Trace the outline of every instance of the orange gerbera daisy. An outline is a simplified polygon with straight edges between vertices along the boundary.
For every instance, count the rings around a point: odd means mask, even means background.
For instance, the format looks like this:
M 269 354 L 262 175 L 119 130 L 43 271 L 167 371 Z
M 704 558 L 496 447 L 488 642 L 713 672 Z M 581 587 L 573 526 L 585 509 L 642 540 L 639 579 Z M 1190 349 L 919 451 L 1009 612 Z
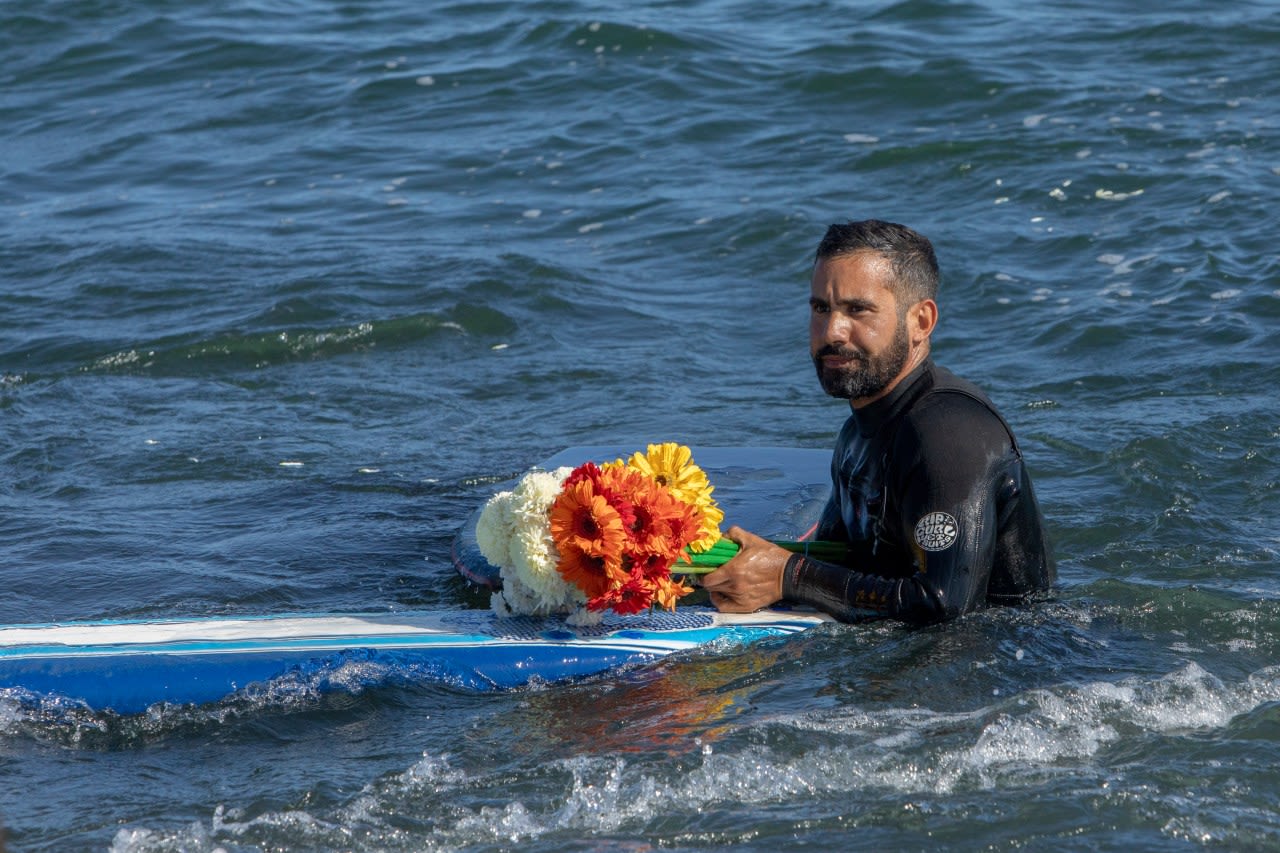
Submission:
M 671 517 L 683 512 L 683 507 L 668 491 L 643 478 L 643 483 L 634 493 L 633 521 L 628 530 L 633 553 L 645 555 L 656 554 L 668 556 L 668 562 L 674 560 L 682 544 L 673 537 L 676 532 L 671 523 Z
M 657 604 L 668 610 L 674 610 L 678 599 L 693 592 L 693 588 L 680 581 L 673 580 L 668 577 L 658 579 L 654 582 L 656 587 L 653 598 Z
M 719 524 L 725 517 L 712 497 L 714 488 L 709 482 L 704 471 L 693 462 L 691 450 L 686 446 L 668 442 L 648 445 L 646 454 L 636 452 L 627 462 L 628 467 L 645 475 L 670 490 L 677 499 L 696 508 L 699 516 L 699 533 L 685 542 L 695 551 L 706 551 L 720 538 Z
M 572 547 L 568 547 L 562 551 L 557 567 L 558 572 L 565 581 L 578 588 L 590 601 L 606 594 L 628 577 L 619 561 L 600 556 L 591 555 Z
M 615 464 L 606 466 L 599 471 L 599 487 L 602 493 L 607 493 L 612 498 L 628 502 L 635 502 L 638 498 L 651 483 L 649 479 L 638 472 L 624 466 Z
M 557 548 L 562 554 L 568 549 L 575 549 L 589 555 L 616 560 L 620 558 L 626 539 L 626 531 L 621 517 L 604 496 L 597 494 L 593 481 L 583 479 L 563 489 L 550 508 L 550 531 Z
M 665 504 L 666 511 L 663 517 L 671 532 L 670 536 L 676 543 L 677 555 L 687 545 L 698 540 L 702 533 L 702 517 L 698 508 L 672 497 L 669 502 Z

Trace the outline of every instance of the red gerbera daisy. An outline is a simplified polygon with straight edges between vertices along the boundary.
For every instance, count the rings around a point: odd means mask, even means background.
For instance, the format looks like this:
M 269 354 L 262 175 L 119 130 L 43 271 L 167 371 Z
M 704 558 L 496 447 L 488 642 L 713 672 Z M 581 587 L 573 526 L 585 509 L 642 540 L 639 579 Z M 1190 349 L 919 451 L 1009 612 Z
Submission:
M 660 579 L 669 577 L 672 560 L 667 554 L 659 553 L 650 553 L 646 554 L 634 554 L 630 556 L 630 564 L 633 573 L 638 573 L 643 577 L 651 581 L 656 581 Z
M 601 595 L 589 599 L 587 605 L 589 609 L 597 611 L 608 608 L 619 614 L 626 615 L 640 613 L 651 606 L 657 587 L 637 572 L 633 572 L 626 582 L 616 586 Z

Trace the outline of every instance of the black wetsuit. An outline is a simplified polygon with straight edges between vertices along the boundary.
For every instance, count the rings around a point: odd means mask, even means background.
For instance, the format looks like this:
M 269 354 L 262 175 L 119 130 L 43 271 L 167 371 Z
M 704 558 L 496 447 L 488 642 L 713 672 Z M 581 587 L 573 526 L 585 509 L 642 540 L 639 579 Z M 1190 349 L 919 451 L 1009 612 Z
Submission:
M 1044 532 L 1044 524 L 1022 456 L 1010 428 L 979 388 L 926 360 L 887 396 L 854 412 L 841 429 L 832 461 L 833 491 L 814 538 L 849 542 L 851 568 L 824 563 L 796 554 L 788 560 L 784 576 L 784 599 L 817 607 L 846 622 L 877 615 L 924 624 L 954 617 L 990 603 L 1018 603 L 1031 593 L 1049 588 L 1057 577 Z

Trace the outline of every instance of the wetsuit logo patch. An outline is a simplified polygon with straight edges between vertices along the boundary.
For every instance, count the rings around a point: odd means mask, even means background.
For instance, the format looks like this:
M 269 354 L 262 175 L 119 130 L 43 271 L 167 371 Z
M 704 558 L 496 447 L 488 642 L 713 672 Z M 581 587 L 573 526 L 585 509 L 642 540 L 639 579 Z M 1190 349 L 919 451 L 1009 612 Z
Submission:
M 941 551 L 951 546 L 956 540 L 958 536 L 958 525 L 956 519 L 946 512 L 932 512 L 920 518 L 914 529 L 914 537 L 919 546 L 927 551 Z

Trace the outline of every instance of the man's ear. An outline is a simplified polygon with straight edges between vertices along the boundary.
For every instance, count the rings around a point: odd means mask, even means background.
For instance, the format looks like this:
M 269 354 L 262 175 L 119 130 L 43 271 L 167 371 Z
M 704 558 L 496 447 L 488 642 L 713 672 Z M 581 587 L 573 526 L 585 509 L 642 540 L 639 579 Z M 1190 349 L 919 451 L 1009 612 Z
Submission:
M 925 299 L 916 303 L 909 308 L 907 314 L 907 329 L 910 340 L 914 344 L 920 344 L 928 339 L 936 326 L 938 318 L 938 308 L 935 301 L 931 299 Z

